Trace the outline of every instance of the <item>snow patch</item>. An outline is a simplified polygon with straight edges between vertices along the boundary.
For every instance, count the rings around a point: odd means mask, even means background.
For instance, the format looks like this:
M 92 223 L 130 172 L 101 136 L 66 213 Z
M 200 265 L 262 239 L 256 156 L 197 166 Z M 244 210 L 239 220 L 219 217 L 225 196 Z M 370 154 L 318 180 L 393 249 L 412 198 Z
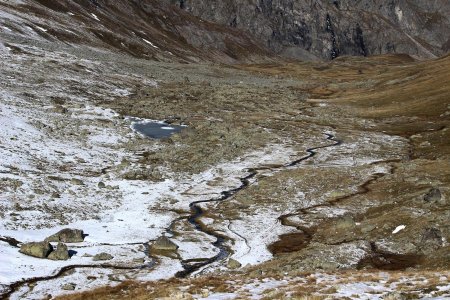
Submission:
M 151 42 L 143 38 L 142 39 L 142 40 L 153 47 L 153 48 L 158 49 L 159 47 L 155 45 Z
M 396 6 L 395 9 L 395 13 L 397 16 L 399 22 L 401 22 L 403 18 L 403 12 L 399 6 Z
M 404 225 L 400 225 L 398 226 L 393 230 L 392 234 L 395 234 L 406 228 L 406 226 Z
M 91 13 L 91 15 L 95 20 L 100 21 L 100 19 L 93 13 Z

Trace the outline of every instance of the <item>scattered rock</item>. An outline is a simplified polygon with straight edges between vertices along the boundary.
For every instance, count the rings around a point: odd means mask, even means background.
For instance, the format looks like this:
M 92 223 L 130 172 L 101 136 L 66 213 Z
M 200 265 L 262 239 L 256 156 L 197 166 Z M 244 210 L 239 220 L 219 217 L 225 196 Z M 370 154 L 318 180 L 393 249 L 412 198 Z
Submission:
M 341 229 L 345 229 L 352 228 L 356 226 L 356 224 L 352 216 L 350 215 L 345 215 L 337 220 L 336 223 L 336 228 Z
M 70 291 L 75 290 L 76 286 L 76 284 L 72 283 L 68 283 L 63 285 L 60 287 L 64 290 L 66 290 Z
M 113 256 L 111 254 L 104 252 L 97 254 L 93 257 L 93 261 L 104 261 L 113 259 Z
M 45 258 L 51 253 L 53 249 L 52 245 L 48 242 L 44 241 L 45 242 L 34 242 L 23 244 L 20 249 L 19 252 L 23 253 L 23 254 L 39 258 Z
M 145 259 L 143 258 L 137 258 L 133 259 L 133 262 L 136 263 L 141 264 L 145 263 Z
M 172 293 L 169 297 L 161 298 L 163 300 L 189 300 L 194 299 L 192 295 L 186 292 L 183 292 L 180 291 Z
M 75 185 L 84 185 L 84 182 L 81 180 L 76 178 L 72 178 L 70 182 Z
M 240 262 L 232 258 L 231 257 L 228 261 L 227 266 L 229 269 L 237 269 L 241 267 L 243 265 Z
M 210 294 L 210 291 L 207 289 L 202 289 L 201 292 L 201 296 L 204 298 L 208 298 Z
M 63 243 L 59 242 L 55 251 L 52 252 L 48 255 L 48 259 L 53 260 L 66 260 L 70 259 L 69 251 L 68 250 L 67 245 L 66 245 Z
M 361 227 L 361 232 L 364 233 L 368 233 L 374 230 L 375 228 L 376 230 L 376 226 L 372 224 L 363 224 Z
M 98 184 L 98 188 L 102 188 L 102 189 L 106 187 L 106 184 L 103 182 L 99 182 Z
M 85 236 L 83 231 L 78 229 L 71 229 L 67 228 L 57 232 L 57 233 L 46 238 L 46 241 L 53 242 L 75 243 L 83 242 L 84 240 L 84 236 Z
M 439 229 L 435 228 L 426 228 L 422 235 L 422 237 L 418 248 L 424 253 L 431 253 L 436 250 L 442 247 L 443 245 L 443 237 L 442 233 Z
M 438 202 L 440 201 L 442 197 L 441 192 L 438 188 L 433 188 L 429 190 L 428 193 L 424 195 L 424 201 L 429 202 Z
M 67 108 L 66 108 L 61 105 L 55 105 L 52 110 L 53 112 L 58 113 L 64 114 L 68 112 Z
M 177 245 L 168 238 L 166 236 L 162 236 L 153 242 L 152 246 L 151 246 L 153 250 L 173 251 L 175 251 L 178 249 L 178 245 Z
M 60 97 L 55 96 L 51 96 L 50 99 L 51 103 L 55 105 L 62 105 L 66 103 L 65 99 Z
M 387 293 L 382 299 L 387 300 L 404 300 L 408 299 L 403 293 L 395 292 L 389 292 L 391 293 Z

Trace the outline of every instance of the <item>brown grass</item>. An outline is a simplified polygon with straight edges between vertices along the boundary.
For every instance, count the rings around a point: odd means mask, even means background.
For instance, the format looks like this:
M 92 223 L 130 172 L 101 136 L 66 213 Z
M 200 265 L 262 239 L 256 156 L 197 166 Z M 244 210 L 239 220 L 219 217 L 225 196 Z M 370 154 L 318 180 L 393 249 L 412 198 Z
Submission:
M 323 280 L 318 284 L 310 274 L 306 273 L 290 280 L 290 284 L 274 289 L 269 289 L 264 294 L 264 299 L 325 299 L 327 295 L 332 295 L 338 291 L 338 285 L 360 282 L 374 282 L 387 281 L 385 286 L 396 282 L 399 290 L 412 294 L 420 290 L 435 290 L 437 286 L 441 285 L 445 282 L 440 281 L 439 277 L 444 275 L 448 278 L 450 274 L 448 270 L 434 271 L 405 271 L 401 272 L 393 271 L 378 272 L 346 270 L 334 273 L 322 273 L 337 276 L 337 280 L 332 277 L 328 280 Z M 144 283 L 128 281 L 114 287 L 103 287 L 92 291 L 76 294 L 63 296 L 56 298 L 60 300 L 109 299 L 125 299 L 142 300 L 162 298 L 169 299 L 191 299 L 192 295 L 202 295 L 206 289 L 209 293 L 218 292 L 237 292 L 241 286 L 253 282 L 245 272 L 240 274 L 216 276 L 206 276 L 194 279 L 174 279 Z M 238 299 L 248 299 L 244 292 Z M 266 276 L 260 276 L 261 280 Z M 292 296 L 286 298 L 288 294 Z
M 370 58 L 343 58 L 324 64 L 321 68 L 312 63 L 293 63 L 282 65 L 262 65 L 240 66 L 238 68 L 284 78 L 296 78 L 304 84 L 305 89 L 310 95 L 310 102 L 327 102 L 350 105 L 357 108 L 357 113 L 363 117 L 386 117 L 400 115 L 404 115 L 424 117 L 436 117 L 446 111 L 450 93 L 450 84 L 445 83 L 450 79 L 450 55 L 432 61 L 418 62 L 412 60 L 408 55 L 384 55 Z
M 377 121 L 375 130 L 403 133 L 408 137 L 413 134 L 432 128 L 429 122 L 433 122 L 432 126 L 448 126 L 448 117 L 440 116 L 448 110 L 450 90 L 450 56 L 426 62 L 418 62 L 405 55 L 387 55 L 371 58 L 341 58 L 329 63 L 296 63 L 235 66 L 236 68 L 282 78 L 298 78 L 298 90 L 309 93 L 309 102 L 327 102 L 349 113 L 349 117 L 370 118 Z M 206 287 L 209 291 L 224 292 L 232 292 L 255 279 L 280 276 L 280 263 L 275 260 L 245 270 L 244 273 L 237 273 L 215 276 L 205 276 L 195 279 L 173 280 L 145 283 L 125 282 L 115 287 L 105 287 L 79 294 L 59 297 L 64 300 L 81 299 L 152 299 L 177 295 L 181 297 L 180 288 L 184 287 L 188 294 L 184 295 L 187 300 L 190 294 L 201 294 Z M 390 283 L 402 281 L 406 278 L 416 279 L 420 276 L 429 279 L 420 289 L 433 288 L 440 283 L 434 271 L 397 272 L 387 269 L 388 279 L 376 270 L 352 271 L 342 271 L 334 274 L 340 279 L 335 284 L 342 284 L 356 282 L 378 282 L 386 279 Z M 294 280 L 282 289 L 267 292 L 264 299 L 282 299 L 288 290 L 294 299 L 322 299 L 324 294 L 332 294 L 335 290 L 330 282 L 318 284 L 310 274 L 298 272 L 295 279 L 302 277 L 302 281 Z M 379 268 L 387 258 L 399 263 L 402 268 L 411 266 L 410 262 L 418 260 L 418 257 L 393 256 L 392 254 L 384 254 L 377 259 L 372 257 L 366 266 Z M 444 133 L 439 132 L 436 136 L 426 133 L 432 145 L 442 147 L 434 149 L 434 153 L 442 152 L 445 147 L 449 148 L 447 138 L 443 138 Z M 272 245 L 272 251 L 282 253 L 286 247 L 282 237 L 279 242 Z M 304 236 L 298 235 L 285 235 L 286 240 L 297 238 L 297 244 L 301 249 Z M 413 293 L 413 287 L 403 284 L 401 289 Z M 373 209 L 367 213 L 377 217 L 378 212 Z M 433 170 L 426 170 L 426 165 L 422 171 L 432 175 Z M 286 249 L 294 252 L 300 249 Z M 405 117 L 392 120 L 397 116 Z M 390 207 L 385 206 L 383 212 Z M 440 274 L 448 274 L 447 270 Z M 231 279 L 235 283 L 227 283 Z

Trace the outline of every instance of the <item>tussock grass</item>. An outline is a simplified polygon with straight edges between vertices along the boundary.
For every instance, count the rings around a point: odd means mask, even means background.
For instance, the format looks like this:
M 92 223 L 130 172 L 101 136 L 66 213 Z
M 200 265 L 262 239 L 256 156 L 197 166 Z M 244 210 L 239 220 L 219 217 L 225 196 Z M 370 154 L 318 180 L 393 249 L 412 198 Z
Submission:
M 303 82 L 304 88 L 310 95 L 310 101 L 320 102 L 324 101 L 339 104 L 346 104 L 358 109 L 357 113 L 363 117 L 376 117 L 380 118 L 390 116 L 403 115 L 429 117 L 438 116 L 446 111 L 450 92 L 450 85 L 444 82 L 450 78 L 450 55 L 435 60 L 418 62 L 406 55 L 384 55 L 375 57 L 363 58 L 346 57 L 327 63 L 323 63 L 326 67 L 319 68 L 313 63 L 294 63 L 283 65 L 263 65 L 241 66 L 239 68 L 285 78 L 296 78 Z

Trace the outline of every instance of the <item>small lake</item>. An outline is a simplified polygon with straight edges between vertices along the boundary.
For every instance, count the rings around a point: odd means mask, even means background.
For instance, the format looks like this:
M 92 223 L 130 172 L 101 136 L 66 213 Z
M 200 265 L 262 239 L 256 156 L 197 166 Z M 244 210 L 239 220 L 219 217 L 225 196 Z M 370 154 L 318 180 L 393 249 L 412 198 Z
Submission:
M 179 132 L 187 126 L 172 125 L 167 123 L 156 121 L 136 121 L 132 123 L 131 128 L 135 131 L 149 138 L 158 139 L 170 137 L 173 134 Z

